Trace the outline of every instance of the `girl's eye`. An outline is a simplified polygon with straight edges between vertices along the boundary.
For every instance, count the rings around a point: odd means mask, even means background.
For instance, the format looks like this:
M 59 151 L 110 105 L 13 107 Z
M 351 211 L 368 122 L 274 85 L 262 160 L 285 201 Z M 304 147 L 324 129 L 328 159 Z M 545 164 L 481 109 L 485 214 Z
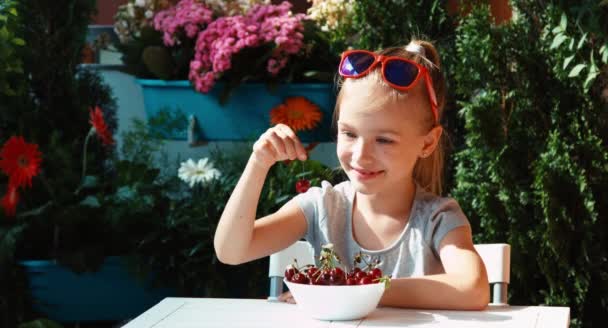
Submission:
M 348 131 L 342 131 L 344 132 L 340 133 L 348 138 L 355 138 L 356 136 L 355 134 Z
M 383 144 L 392 144 L 393 142 L 392 140 L 384 138 L 377 138 L 377 142 Z

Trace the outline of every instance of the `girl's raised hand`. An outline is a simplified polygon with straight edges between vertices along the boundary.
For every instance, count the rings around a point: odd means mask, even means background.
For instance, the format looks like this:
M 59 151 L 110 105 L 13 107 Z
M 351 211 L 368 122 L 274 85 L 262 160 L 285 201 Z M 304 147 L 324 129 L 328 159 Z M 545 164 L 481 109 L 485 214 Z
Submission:
M 260 137 L 253 145 L 253 152 L 252 156 L 255 161 L 265 167 L 269 168 L 278 161 L 299 159 L 304 161 L 307 157 L 306 151 L 304 147 L 297 136 L 291 128 L 283 124 L 279 124 L 270 128 L 264 133 Z

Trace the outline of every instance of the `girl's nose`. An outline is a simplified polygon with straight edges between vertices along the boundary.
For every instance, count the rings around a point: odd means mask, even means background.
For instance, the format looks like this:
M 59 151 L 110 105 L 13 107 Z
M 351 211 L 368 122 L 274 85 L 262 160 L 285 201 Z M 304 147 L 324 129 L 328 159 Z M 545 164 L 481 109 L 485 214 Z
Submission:
M 363 138 L 359 138 L 353 146 L 352 153 L 352 158 L 353 162 L 357 164 L 364 165 L 370 163 L 373 158 L 372 153 L 371 145 L 364 140 Z

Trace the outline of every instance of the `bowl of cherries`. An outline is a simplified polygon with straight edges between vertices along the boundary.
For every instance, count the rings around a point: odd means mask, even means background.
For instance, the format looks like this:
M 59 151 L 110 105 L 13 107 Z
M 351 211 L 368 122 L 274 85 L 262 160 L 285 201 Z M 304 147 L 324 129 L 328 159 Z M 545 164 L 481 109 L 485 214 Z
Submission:
M 355 257 L 352 269 L 348 270 L 343 267 L 340 260 L 334 251 L 332 244 L 323 245 L 319 260 L 319 266 L 309 265 L 298 267 L 296 261 L 286 268 L 284 281 L 291 292 L 298 307 L 315 319 L 324 320 L 355 320 L 366 316 L 376 308 L 385 290 L 390 285 L 390 278 L 383 275 L 381 269 L 377 267 L 379 261 L 371 259 L 369 261 L 360 253 Z

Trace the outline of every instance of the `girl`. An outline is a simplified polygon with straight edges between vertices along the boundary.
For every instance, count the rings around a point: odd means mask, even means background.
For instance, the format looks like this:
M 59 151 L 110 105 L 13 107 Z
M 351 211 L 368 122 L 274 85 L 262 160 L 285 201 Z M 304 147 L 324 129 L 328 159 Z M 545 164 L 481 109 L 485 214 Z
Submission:
M 275 213 L 256 220 L 256 208 L 267 172 L 274 163 L 285 160 L 306 160 L 306 152 L 294 132 L 286 125 L 277 125 L 267 130 L 255 143 L 248 163 L 226 206 L 218 225 L 214 241 L 215 250 L 220 261 L 235 265 L 260 258 L 281 250 L 302 238 L 309 241 L 318 255 L 322 244 L 333 243 L 337 254 L 347 266 L 359 251 L 381 259 L 380 269 L 392 277 L 391 286 L 383 295 L 381 305 L 396 307 L 481 310 L 489 303 L 489 285 L 484 265 L 473 247 L 471 228 L 455 199 L 440 197 L 444 154 L 443 131 L 440 123 L 446 91 L 444 78 L 439 69 L 439 58 L 433 44 L 423 41 L 413 41 L 404 48 L 390 48 L 377 53 L 361 50 L 351 50 L 343 53 L 339 69 L 343 84 L 337 98 L 334 118 L 338 127 L 337 153 L 341 166 L 350 179 L 335 186 L 324 181 L 321 187 L 314 187 L 292 199 Z M 293 303 L 288 292 L 279 299 Z

